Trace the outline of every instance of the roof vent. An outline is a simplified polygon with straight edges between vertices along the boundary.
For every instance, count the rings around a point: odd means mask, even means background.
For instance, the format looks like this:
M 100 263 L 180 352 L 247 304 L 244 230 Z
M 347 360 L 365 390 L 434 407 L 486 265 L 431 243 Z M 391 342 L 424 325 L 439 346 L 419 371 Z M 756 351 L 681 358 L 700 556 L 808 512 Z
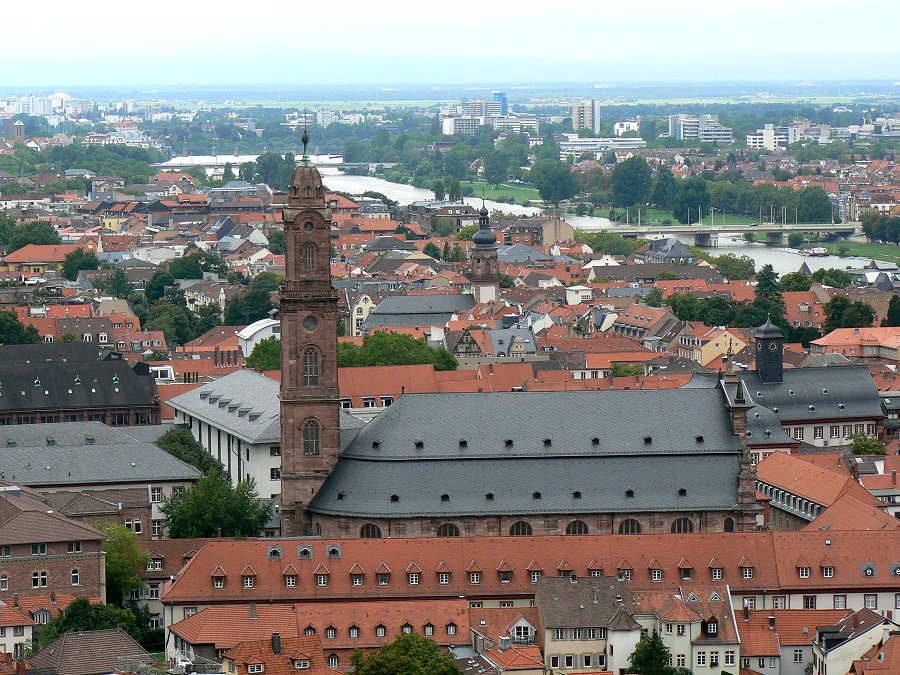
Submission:
M 16 447 L 16 441 L 11 439 L 8 439 L 7 442 L 7 446 L 10 447 Z
M 513 446 L 513 440 L 511 439 L 506 439 L 505 442 L 505 447 L 509 447 L 508 448 Z
M 345 496 L 345 493 L 343 492 L 338 492 L 337 495 L 337 499 L 340 500 L 344 500 Z
M 778 407 L 774 407 L 772 408 L 773 412 L 777 414 L 779 412 L 779 408 Z
M 599 445 L 599 441 L 600 442 L 598 437 L 594 437 L 591 441 L 592 445 L 597 446 L 595 445 Z
M 644 444 L 647 445 L 652 444 L 652 437 L 650 436 L 645 436 L 643 440 L 644 440 Z
M 678 489 L 678 496 L 682 497 L 687 496 L 687 492 L 686 489 L 682 488 Z
M 380 441 L 379 441 L 375 440 L 377 441 L 372 441 L 372 448 L 374 449 L 378 449 L 380 446 Z
M 420 440 L 416 440 L 418 441 L 415 441 L 415 449 L 419 450 L 424 448 L 424 442 Z
M 86 445 L 94 445 L 95 443 L 95 437 L 91 436 L 86 436 L 85 441 Z
M 809 405 L 808 407 L 809 411 L 814 412 L 815 410 L 815 406 L 813 405 Z
M 843 403 L 839 403 L 838 406 L 840 410 L 844 410 L 845 409 L 845 405 Z
M 827 388 L 823 388 L 822 391 L 823 395 L 828 395 L 829 393 L 829 392 Z
M 765 430 L 765 434 L 767 437 L 771 437 L 772 433 L 771 430 L 767 429 Z
M 552 444 L 552 440 L 549 438 L 545 438 L 543 441 L 544 446 L 547 447 L 551 446 Z
M 446 494 L 442 494 L 440 498 L 442 502 L 446 502 L 450 499 L 449 495 L 445 493 Z
M 390 501 L 395 503 L 398 502 L 399 502 L 399 496 L 395 494 L 390 496 Z
M 696 442 L 701 444 L 704 443 L 704 436 L 702 435 L 697 435 L 695 441 L 696 439 Z
M 633 498 L 634 496 L 634 491 L 631 489 L 627 489 L 625 492 L 626 499 L 627 498 Z
M 796 395 L 795 394 L 795 391 L 792 389 L 789 390 L 789 395 L 792 396 Z
M 459 447 L 462 449 L 467 448 L 467 440 L 463 439 L 460 439 L 459 442 Z
M 47 446 L 55 446 L 56 442 L 54 438 L 49 436 L 46 438 Z
M 494 493 L 490 492 L 488 493 L 486 493 L 485 498 L 489 501 L 493 501 L 494 499 Z
M 575 491 L 572 493 L 572 497 L 575 499 L 581 499 L 582 495 L 580 491 Z
M 537 500 L 541 499 L 541 492 L 540 492 L 537 491 L 532 494 L 533 499 Z

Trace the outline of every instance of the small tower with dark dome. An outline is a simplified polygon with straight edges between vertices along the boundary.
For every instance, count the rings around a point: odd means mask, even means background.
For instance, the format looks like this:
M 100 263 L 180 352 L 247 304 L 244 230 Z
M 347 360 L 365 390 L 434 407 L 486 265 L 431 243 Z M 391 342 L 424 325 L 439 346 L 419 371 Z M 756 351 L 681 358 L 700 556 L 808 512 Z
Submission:
M 473 235 L 472 240 L 474 244 L 470 253 L 471 271 L 469 277 L 472 284 L 476 302 L 480 303 L 493 301 L 497 299 L 500 280 L 497 239 L 496 235 L 490 227 L 489 213 L 484 203 L 479 213 L 479 230 Z
M 756 349 L 756 369 L 760 380 L 764 383 L 783 383 L 784 337 L 779 327 L 773 323 L 768 317 L 766 322 L 757 328 L 755 335 Z

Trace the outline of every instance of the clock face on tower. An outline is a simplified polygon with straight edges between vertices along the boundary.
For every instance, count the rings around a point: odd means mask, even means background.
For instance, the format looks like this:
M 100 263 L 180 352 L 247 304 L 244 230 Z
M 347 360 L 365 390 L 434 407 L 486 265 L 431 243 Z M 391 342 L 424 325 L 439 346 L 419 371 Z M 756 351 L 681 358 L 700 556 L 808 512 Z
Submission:
M 305 317 L 302 323 L 304 329 L 308 332 L 313 332 L 317 328 L 318 324 L 318 320 L 314 316 L 310 315 Z
M 773 342 L 769 344 L 769 350 L 772 352 L 776 352 L 778 348 L 778 345 L 774 342 Z

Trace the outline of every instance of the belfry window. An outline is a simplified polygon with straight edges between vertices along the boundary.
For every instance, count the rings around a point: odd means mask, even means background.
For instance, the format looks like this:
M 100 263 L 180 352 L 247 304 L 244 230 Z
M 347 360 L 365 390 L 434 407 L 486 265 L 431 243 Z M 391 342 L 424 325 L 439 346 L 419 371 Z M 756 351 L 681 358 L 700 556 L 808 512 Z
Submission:
M 303 266 L 305 270 L 314 270 L 317 266 L 317 249 L 315 245 L 311 243 L 305 243 L 302 248 L 302 254 Z
M 303 427 L 303 441 L 304 455 L 320 455 L 320 434 L 321 430 L 318 422 L 314 420 L 308 420 Z
M 314 348 L 311 347 L 304 350 L 302 357 L 302 386 L 307 387 L 319 386 L 319 352 Z

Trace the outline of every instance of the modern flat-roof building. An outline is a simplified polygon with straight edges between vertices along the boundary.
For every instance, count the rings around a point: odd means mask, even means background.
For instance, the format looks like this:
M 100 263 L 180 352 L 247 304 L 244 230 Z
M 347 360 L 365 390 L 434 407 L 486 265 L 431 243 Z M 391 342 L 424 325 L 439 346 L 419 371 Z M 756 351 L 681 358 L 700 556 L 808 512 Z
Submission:
M 597 134 L 601 133 L 601 124 L 602 118 L 600 101 L 596 99 L 588 99 L 579 104 L 574 104 L 572 108 L 572 127 L 575 132 L 581 129 L 587 129 Z

